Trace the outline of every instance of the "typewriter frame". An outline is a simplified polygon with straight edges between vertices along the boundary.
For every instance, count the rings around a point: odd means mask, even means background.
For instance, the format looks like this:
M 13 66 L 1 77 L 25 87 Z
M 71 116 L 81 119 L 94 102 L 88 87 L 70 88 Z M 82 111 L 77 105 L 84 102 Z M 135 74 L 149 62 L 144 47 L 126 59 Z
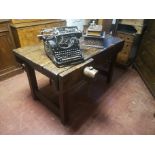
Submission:
M 42 31 L 41 30 L 41 35 L 39 35 L 43 41 L 44 45 L 44 49 L 47 55 L 54 63 L 57 67 L 62 67 L 70 65 L 72 65 L 80 63 L 84 61 L 83 55 L 81 49 L 80 51 L 79 39 L 82 35 L 81 30 L 80 32 L 76 26 L 71 26 L 73 27 L 57 27 L 53 29 L 46 29 Z

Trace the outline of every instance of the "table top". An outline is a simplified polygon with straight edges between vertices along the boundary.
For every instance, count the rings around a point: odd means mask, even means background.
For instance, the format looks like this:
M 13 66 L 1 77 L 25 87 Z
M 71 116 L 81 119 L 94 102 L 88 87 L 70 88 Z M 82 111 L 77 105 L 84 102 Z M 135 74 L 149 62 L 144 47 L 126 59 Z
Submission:
M 19 58 L 27 62 L 27 63 L 31 63 L 35 65 L 37 65 L 57 76 L 58 75 L 62 73 L 75 66 L 76 65 L 72 65 L 65 67 L 59 68 L 49 59 L 44 51 L 44 47 L 43 44 L 39 44 L 39 45 L 28 46 L 16 49 L 13 50 L 14 54 Z M 115 37 L 108 37 L 110 38 L 106 38 L 104 42 L 104 48 L 102 49 L 90 47 L 89 47 L 82 45 L 84 44 L 80 45 L 83 52 L 84 59 L 87 60 L 98 54 L 102 52 L 106 52 L 107 49 L 110 48 L 115 45 L 123 41 L 119 38 Z

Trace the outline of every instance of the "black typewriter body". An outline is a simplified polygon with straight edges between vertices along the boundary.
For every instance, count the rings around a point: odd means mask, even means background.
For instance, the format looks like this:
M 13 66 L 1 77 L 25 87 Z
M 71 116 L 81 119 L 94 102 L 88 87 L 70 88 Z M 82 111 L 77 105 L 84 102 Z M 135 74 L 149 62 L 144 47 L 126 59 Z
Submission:
M 44 43 L 44 48 L 47 55 L 54 63 L 57 67 L 63 67 L 69 65 L 81 63 L 83 61 L 84 61 L 82 53 L 81 49 L 80 51 L 79 39 L 82 35 L 82 33 L 76 28 L 78 27 L 58 27 L 60 28 L 49 29 L 43 30 L 42 34 L 41 35 L 42 38 Z

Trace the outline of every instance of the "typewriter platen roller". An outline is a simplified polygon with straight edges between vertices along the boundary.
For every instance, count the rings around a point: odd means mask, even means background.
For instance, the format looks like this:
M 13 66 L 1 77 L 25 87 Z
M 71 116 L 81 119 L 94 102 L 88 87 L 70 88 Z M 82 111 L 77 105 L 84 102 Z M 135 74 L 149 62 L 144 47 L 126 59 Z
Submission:
M 44 48 L 47 55 L 55 64 L 57 67 L 61 67 L 82 62 L 84 60 L 83 57 L 81 49 L 80 51 L 79 39 L 82 35 L 82 34 L 78 29 L 77 27 L 55 27 L 57 28 L 50 29 L 46 29 L 42 31 L 41 30 L 41 34 L 37 36 L 44 41 Z

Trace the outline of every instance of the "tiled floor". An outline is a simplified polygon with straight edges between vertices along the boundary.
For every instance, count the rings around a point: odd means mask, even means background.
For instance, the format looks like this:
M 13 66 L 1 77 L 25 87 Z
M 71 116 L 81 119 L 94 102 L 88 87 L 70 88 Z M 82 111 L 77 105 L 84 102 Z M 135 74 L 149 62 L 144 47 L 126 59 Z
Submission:
M 0 134 L 155 134 L 155 101 L 142 80 L 138 74 L 135 70 L 131 69 L 126 70 L 116 69 L 112 83 L 110 85 L 106 84 L 105 79 L 101 77 L 99 77 L 89 85 L 85 85 L 76 89 L 74 93 L 70 94 L 69 107 L 69 122 L 68 126 L 63 126 L 57 117 L 47 108 L 38 101 L 34 101 L 31 96 L 27 78 L 25 73 L 20 74 L 1 82 L 0 83 Z M 41 87 L 49 83 L 49 80 L 45 77 L 38 73 L 37 72 L 38 81 Z

